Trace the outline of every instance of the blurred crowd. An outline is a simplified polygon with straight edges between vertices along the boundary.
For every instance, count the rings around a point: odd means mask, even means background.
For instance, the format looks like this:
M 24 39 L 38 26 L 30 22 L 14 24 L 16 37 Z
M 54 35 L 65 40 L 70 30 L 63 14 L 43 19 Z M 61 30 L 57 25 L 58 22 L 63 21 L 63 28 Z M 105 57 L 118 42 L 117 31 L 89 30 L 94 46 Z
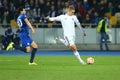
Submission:
M 109 20 L 110 20 L 112 25 L 115 26 L 117 24 L 119 24 L 118 17 L 114 15 L 116 15 L 116 13 L 120 13 L 120 0 L 0 0 L 0 24 L 2 24 L 4 28 L 8 24 L 15 23 L 16 19 L 18 15 L 18 11 L 17 13 L 19 7 L 24 5 L 27 13 L 26 14 L 29 20 L 33 23 L 41 23 L 41 26 L 39 27 L 47 27 L 49 26 L 44 26 L 44 24 L 48 23 L 48 22 L 45 17 L 45 16 L 49 15 L 51 17 L 57 16 L 61 14 L 65 14 L 69 5 L 74 5 L 76 10 L 75 14 L 76 14 L 80 22 L 84 24 L 98 24 L 99 21 L 102 17 L 107 16 Z M 56 24 L 58 22 L 53 22 L 53 24 Z M 118 16 L 120 16 L 119 14 Z
M 5 31 L 4 36 L 3 34 L 0 40 L 0 43 L 2 43 L 2 49 L 6 49 L 6 48 L 10 42 L 14 42 L 16 45 L 20 45 L 20 36 L 19 38 L 20 29 L 17 29 L 14 33 L 11 27 L 9 25 Z

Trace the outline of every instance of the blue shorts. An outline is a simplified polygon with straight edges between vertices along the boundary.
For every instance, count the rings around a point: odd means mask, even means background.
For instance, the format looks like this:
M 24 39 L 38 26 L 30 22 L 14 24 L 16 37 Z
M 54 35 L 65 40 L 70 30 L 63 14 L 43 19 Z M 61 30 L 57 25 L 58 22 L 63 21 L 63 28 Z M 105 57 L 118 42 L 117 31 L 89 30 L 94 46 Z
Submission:
M 22 43 L 22 46 L 25 47 L 30 46 L 33 41 L 28 34 L 20 34 L 20 39 Z

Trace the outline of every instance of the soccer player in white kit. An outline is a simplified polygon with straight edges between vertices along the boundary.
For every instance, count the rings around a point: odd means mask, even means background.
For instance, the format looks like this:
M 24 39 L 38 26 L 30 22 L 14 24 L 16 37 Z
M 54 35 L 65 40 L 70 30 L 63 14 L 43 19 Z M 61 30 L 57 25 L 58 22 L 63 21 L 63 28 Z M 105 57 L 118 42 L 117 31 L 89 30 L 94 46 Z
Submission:
M 51 17 L 47 16 L 46 18 L 50 20 L 51 21 L 60 21 L 62 25 L 63 30 L 64 34 L 63 32 L 64 36 L 64 39 L 59 39 L 61 42 L 67 46 L 72 50 L 73 50 L 74 54 L 77 58 L 81 64 L 86 64 L 81 58 L 79 52 L 78 53 L 77 48 L 75 42 L 75 24 L 80 28 L 83 33 L 84 36 L 86 36 L 86 34 L 85 30 L 82 29 L 84 28 L 82 28 L 80 23 L 77 18 L 74 14 L 75 13 L 75 9 L 74 6 L 69 6 L 67 13 L 65 15 L 61 15 L 56 17 Z

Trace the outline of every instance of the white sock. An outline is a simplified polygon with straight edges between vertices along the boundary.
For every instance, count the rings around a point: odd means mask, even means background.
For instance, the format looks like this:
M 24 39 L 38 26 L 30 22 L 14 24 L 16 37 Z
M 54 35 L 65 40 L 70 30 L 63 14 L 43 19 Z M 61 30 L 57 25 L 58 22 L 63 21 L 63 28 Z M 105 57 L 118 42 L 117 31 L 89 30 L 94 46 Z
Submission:
M 85 62 L 81 59 L 81 58 L 78 51 L 77 51 L 75 52 L 74 53 L 74 54 L 80 62 L 81 63 Z
M 68 43 L 63 39 L 59 39 L 61 43 L 62 42 L 65 46 L 68 46 Z

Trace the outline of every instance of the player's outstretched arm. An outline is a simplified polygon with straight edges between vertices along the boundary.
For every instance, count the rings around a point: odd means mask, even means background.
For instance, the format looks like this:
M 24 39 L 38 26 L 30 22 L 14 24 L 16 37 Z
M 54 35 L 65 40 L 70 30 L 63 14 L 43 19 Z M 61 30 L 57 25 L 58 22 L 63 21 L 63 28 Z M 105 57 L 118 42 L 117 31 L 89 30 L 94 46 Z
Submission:
M 61 19 L 61 15 L 56 17 L 50 17 L 48 16 L 45 18 L 51 21 L 60 21 Z
M 48 19 L 51 17 L 48 16 L 44 18 Z

